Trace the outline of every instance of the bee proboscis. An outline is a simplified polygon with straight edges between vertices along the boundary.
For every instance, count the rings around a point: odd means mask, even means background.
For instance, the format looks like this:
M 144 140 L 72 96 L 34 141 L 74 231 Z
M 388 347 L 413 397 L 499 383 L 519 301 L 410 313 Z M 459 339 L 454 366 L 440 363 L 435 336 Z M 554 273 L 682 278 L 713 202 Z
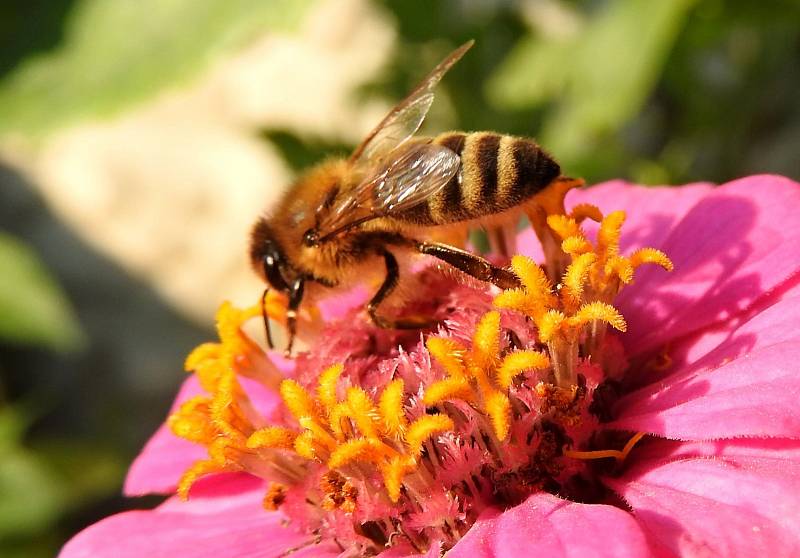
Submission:
M 532 140 L 491 132 L 447 132 L 434 137 L 415 136 L 433 101 L 433 90 L 443 76 L 472 46 L 472 40 L 449 54 L 405 99 L 395 106 L 347 159 L 330 160 L 317 165 L 298 179 L 285 193 L 270 216 L 259 219 L 252 230 L 250 254 L 253 265 L 271 287 L 287 294 L 288 354 L 295 336 L 297 313 L 304 296 L 316 298 L 327 289 L 350 286 L 370 274 L 382 260 L 384 270 L 381 285 L 366 307 L 375 324 L 388 328 L 416 328 L 426 325 L 418 319 L 394 319 L 383 316 L 378 309 L 399 283 L 400 271 L 397 257 L 413 252 L 432 256 L 474 278 L 508 289 L 520 285 L 514 274 L 470 252 L 432 239 L 435 234 L 472 225 L 494 225 L 518 221 L 524 207 L 556 180 L 571 180 L 560 176 L 560 166 Z

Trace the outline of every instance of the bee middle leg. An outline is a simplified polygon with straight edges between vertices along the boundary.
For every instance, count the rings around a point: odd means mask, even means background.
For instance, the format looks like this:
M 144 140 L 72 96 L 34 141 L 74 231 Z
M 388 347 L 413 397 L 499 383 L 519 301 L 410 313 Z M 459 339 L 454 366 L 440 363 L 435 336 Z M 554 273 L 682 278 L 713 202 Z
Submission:
M 392 253 L 386 250 L 382 252 L 384 258 L 386 269 L 386 276 L 378 291 L 369 302 L 367 306 L 368 313 L 373 322 L 379 327 L 389 329 L 419 329 L 429 326 L 432 322 L 428 320 L 408 318 L 404 319 L 393 319 L 387 318 L 378 314 L 378 309 L 381 303 L 391 294 L 398 284 L 399 278 L 399 267 L 396 259 Z
M 468 275 L 481 281 L 493 284 L 502 289 L 520 288 L 521 284 L 515 274 L 508 270 L 493 265 L 488 261 L 481 257 L 466 251 L 444 244 L 432 242 L 418 242 L 415 247 L 418 252 L 435 257 Z

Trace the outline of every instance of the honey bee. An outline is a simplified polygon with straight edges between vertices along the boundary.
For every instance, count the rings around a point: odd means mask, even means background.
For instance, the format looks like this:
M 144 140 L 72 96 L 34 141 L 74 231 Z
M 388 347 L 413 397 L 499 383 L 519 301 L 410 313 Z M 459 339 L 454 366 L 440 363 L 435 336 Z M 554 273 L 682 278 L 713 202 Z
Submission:
M 442 77 L 472 46 L 472 40 L 449 54 L 404 100 L 397 104 L 346 160 L 330 160 L 313 167 L 288 189 L 270 216 L 260 218 L 252 229 L 250 251 L 252 265 L 271 287 L 287 294 L 288 355 L 296 333 L 297 313 L 304 296 L 315 299 L 327 289 L 351 286 L 376 269 L 385 268 L 381 285 L 365 307 L 373 322 L 380 327 L 404 329 L 429 325 L 419 319 L 393 319 L 378 313 L 381 305 L 398 285 L 400 270 L 397 259 L 414 252 L 432 256 L 470 276 L 506 289 L 520 285 L 515 274 L 463 249 L 432 240 L 434 234 L 455 227 L 519 221 L 523 206 L 560 178 L 560 166 L 532 140 L 489 132 L 447 132 L 432 138 L 415 136 L 434 100 L 433 90 Z M 266 318 L 267 340 L 272 345 Z

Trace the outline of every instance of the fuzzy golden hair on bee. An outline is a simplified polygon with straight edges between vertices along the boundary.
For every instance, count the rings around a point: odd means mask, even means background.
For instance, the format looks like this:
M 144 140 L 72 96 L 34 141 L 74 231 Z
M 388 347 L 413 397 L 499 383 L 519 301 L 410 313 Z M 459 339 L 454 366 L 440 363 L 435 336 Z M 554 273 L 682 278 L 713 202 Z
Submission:
M 491 132 L 446 132 L 430 138 L 416 135 L 433 101 L 434 89 L 443 76 L 472 47 L 472 40 L 449 54 L 437 67 L 371 131 L 348 159 L 330 159 L 302 174 L 286 192 L 269 215 L 258 220 L 251 233 L 250 256 L 253 266 L 271 288 L 284 292 L 288 296 L 287 323 L 290 347 L 295 334 L 297 309 L 303 300 L 311 302 L 335 289 L 350 288 L 356 282 L 367 282 L 381 269 L 382 281 L 365 309 L 377 325 L 388 328 L 418 328 L 431 324 L 419 319 L 395 319 L 385 316 L 385 302 L 403 301 L 401 277 L 411 274 L 405 260 L 414 254 L 435 257 L 441 265 L 456 270 L 456 276 L 509 289 L 520 284 L 514 273 L 458 246 L 440 241 L 443 237 L 453 239 L 453 243 L 463 245 L 464 231 L 470 227 L 512 228 L 540 192 L 560 178 L 560 165 L 531 139 Z

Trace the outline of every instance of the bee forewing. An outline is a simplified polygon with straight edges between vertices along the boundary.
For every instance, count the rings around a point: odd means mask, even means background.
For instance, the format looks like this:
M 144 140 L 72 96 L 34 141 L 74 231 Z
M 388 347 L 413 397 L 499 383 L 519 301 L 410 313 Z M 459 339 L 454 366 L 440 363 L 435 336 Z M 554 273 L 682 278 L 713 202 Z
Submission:
M 457 174 L 460 164 L 460 158 L 456 153 L 444 146 L 429 143 L 412 146 L 389 166 L 388 170 L 378 187 L 374 189 L 375 206 L 378 213 L 389 215 L 405 211 L 423 202 L 443 188 Z
M 373 172 L 362 180 L 358 185 L 337 197 L 326 216 L 320 221 L 319 232 L 322 236 L 346 229 L 351 225 L 372 218 L 395 215 L 426 201 L 430 197 L 446 186 L 459 170 L 460 158 L 455 152 L 444 146 L 431 143 L 412 143 L 400 147 L 393 152 L 384 165 L 377 166 Z
M 404 143 L 416 133 L 424 120 L 434 99 L 434 95 L 431 91 L 414 98 L 398 112 L 393 114 L 393 118 L 385 120 L 380 127 L 373 132 L 371 140 L 363 146 L 361 154 L 355 161 L 355 167 L 360 168 L 368 167 L 381 159 L 393 150 Z
M 379 159 L 407 141 L 419 128 L 424 120 L 433 101 L 433 90 L 444 75 L 466 52 L 473 45 L 474 41 L 469 41 L 452 52 L 430 72 L 414 90 L 389 113 L 365 139 L 352 155 L 349 161 L 358 167 L 367 168 Z

